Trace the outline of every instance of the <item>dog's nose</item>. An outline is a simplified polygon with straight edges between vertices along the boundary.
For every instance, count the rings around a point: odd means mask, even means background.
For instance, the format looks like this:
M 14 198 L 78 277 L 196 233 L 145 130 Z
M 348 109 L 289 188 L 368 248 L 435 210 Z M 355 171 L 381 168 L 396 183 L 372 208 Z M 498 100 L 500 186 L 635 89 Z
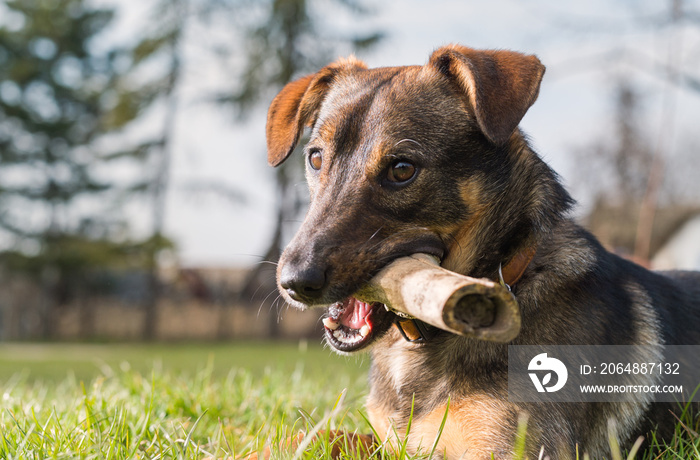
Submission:
M 324 271 L 316 267 L 311 267 L 298 269 L 290 265 L 286 265 L 282 267 L 280 274 L 280 285 L 292 299 L 305 303 L 310 304 L 317 300 L 322 296 L 326 281 L 326 276 Z

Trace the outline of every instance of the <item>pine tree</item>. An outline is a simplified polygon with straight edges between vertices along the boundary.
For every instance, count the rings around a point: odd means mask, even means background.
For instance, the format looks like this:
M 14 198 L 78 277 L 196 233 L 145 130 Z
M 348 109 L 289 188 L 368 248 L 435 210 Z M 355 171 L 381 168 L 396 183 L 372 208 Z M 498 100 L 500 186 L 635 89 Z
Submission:
M 185 58 L 182 43 L 191 15 L 189 0 L 161 0 L 155 4 L 151 23 L 153 27 L 146 32 L 130 53 L 131 61 L 130 72 L 124 75 L 117 84 L 119 97 L 110 121 L 111 126 L 115 128 L 125 127 L 134 122 L 138 123 L 142 116 L 157 103 L 163 103 L 162 127 L 153 135 L 131 149 L 115 154 L 142 158 L 150 163 L 138 186 L 148 197 L 150 204 L 151 228 L 145 255 L 145 269 L 147 276 L 147 292 L 142 306 L 144 312 L 141 336 L 144 340 L 154 340 L 156 333 L 157 307 L 161 294 L 158 259 L 160 252 L 173 246 L 165 235 L 166 201 L 170 179 L 170 170 L 179 102 L 178 89 L 182 82 Z M 164 61 L 163 71 L 154 75 L 146 83 L 134 84 L 131 76 L 156 59 Z
M 3 19 L 0 24 L 0 185 L 0 223 L 4 245 L 0 255 L 3 265 L 9 270 L 20 270 L 34 278 L 42 287 L 45 299 L 39 313 L 41 325 L 38 332 L 44 337 L 51 337 L 56 307 L 84 286 L 87 274 L 99 266 L 123 262 L 134 255 L 139 247 L 124 240 L 124 220 L 109 204 L 113 202 L 117 190 L 114 183 L 100 170 L 110 158 L 100 153 L 95 146 L 98 139 L 111 129 L 106 122 L 114 107 L 114 84 L 119 76 L 116 50 L 95 53 L 95 40 L 113 19 L 113 10 L 90 8 L 85 0 L 7 0 L 4 4 Z

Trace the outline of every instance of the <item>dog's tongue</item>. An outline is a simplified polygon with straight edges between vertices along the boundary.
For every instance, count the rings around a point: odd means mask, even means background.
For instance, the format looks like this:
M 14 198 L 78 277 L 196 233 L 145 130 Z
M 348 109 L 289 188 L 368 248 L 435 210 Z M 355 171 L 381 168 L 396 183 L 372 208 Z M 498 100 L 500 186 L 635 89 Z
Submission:
M 358 330 L 368 323 L 367 318 L 371 311 L 372 305 L 351 297 L 349 300 L 347 305 L 339 319 L 339 323 L 347 327 Z

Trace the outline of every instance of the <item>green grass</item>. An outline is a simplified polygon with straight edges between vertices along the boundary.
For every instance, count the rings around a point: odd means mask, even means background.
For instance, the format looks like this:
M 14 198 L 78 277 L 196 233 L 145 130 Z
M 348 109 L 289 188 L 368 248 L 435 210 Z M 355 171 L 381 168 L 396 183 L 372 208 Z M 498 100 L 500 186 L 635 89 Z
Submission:
M 367 390 L 366 381 L 367 361 L 339 357 L 319 347 L 291 344 L 183 345 L 0 345 L 0 459 L 193 459 L 237 457 L 268 445 L 278 445 L 299 431 L 338 428 L 367 433 L 372 432 L 362 409 Z M 671 448 L 657 446 L 654 452 L 633 457 L 639 459 L 684 459 L 699 458 L 698 424 L 689 413 L 677 427 L 679 438 Z M 332 445 L 321 436 L 296 455 L 294 449 L 275 451 L 276 458 L 327 458 Z M 377 458 L 413 459 L 402 450 L 396 455 L 387 448 L 377 451 Z M 527 429 L 523 420 L 516 448 L 523 452 Z M 623 447 L 612 451 L 610 458 L 627 458 Z
M 152 369 L 161 369 L 167 373 L 193 372 L 204 367 L 209 359 L 213 360 L 213 373 L 215 377 L 225 376 L 233 369 L 246 369 L 256 376 L 269 371 L 293 372 L 298 365 L 303 365 L 308 375 L 322 375 L 330 373 L 351 374 L 355 376 L 366 373 L 368 365 L 368 358 L 343 358 L 320 346 L 303 342 L 296 343 L 260 342 L 245 342 L 233 344 L 189 344 L 185 343 L 129 344 L 58 344 L 50 343 L 28 344 L 0 344 L 0 383 L 18 373 L 26 373 L 29 381 L 44 380 L 53 382 L 65 379 L 71 373 L 78 380 L 90 380 L 96 376 L 116 370 L 132 370 L 149 375 Z

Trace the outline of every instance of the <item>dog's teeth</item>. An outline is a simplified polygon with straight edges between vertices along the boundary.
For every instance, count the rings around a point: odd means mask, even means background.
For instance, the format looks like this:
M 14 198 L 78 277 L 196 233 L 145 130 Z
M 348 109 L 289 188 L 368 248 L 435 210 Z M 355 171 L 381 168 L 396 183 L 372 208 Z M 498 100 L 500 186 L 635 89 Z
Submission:
M 333 336 L 340 341 L 343 336 L 341 331 L 339 330 L 335 330 L 333 333 Z
M 327 317 L 323 319 L 323 325 L 327 328 L 331 330 L 336 330 L 339 326 L 339 324 L 329 317 Z
M 370 328 L 366 323 L 360 330 L 359 332 L 362 337 L 366 337 L 369 335 L 370 331 Z

